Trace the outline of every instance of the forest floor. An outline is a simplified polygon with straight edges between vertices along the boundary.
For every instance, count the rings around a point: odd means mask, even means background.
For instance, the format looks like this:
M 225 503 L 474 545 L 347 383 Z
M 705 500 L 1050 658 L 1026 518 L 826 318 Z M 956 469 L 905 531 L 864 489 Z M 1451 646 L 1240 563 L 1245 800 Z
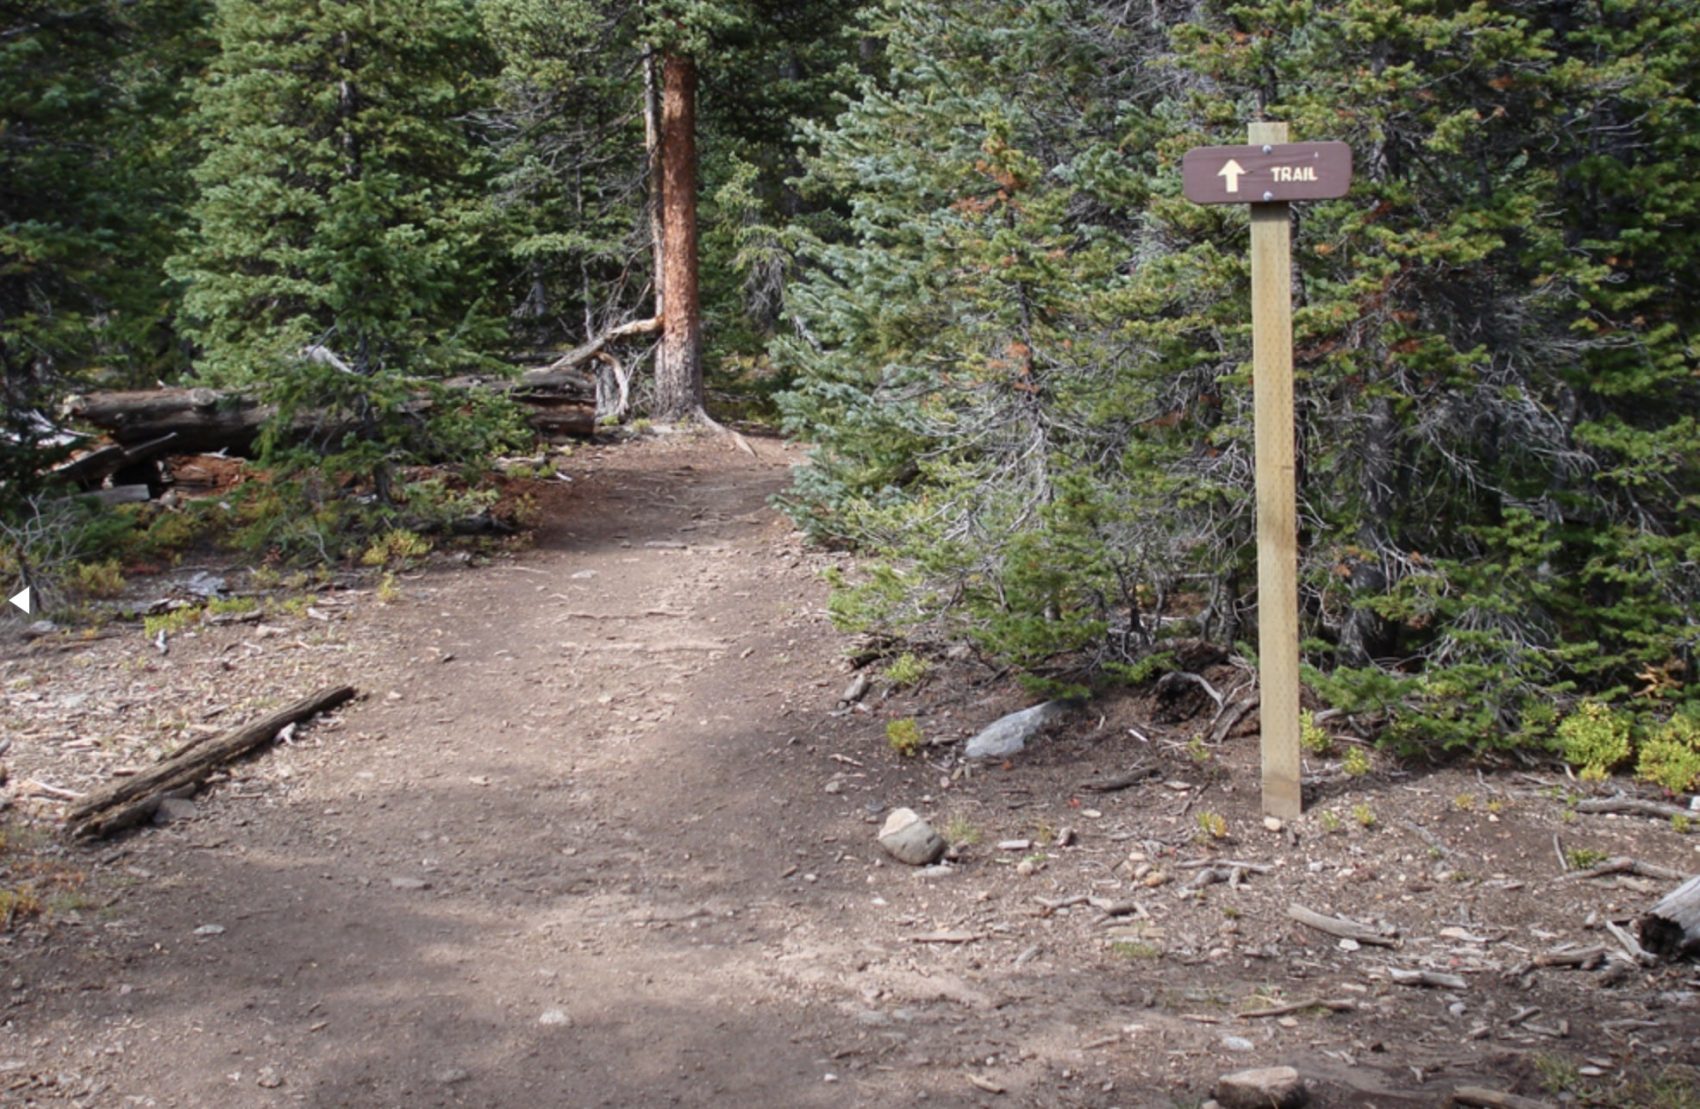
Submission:
M 373 580 L 346 582 L 262 619 L 177 634 L 165 655 L 134 625 L 25 640 L 20 619 L 0 626 L 0 728 L 12 742 L 0 890 L 27 886 L 44 905 L 0 934 L 0 1104 L 113 1106 L 837 1106 L 884 1105 L 1199 1106 L 1223 1073 L 1288 1063 L 1322 1106 L 1440 1105 L 1459 1086 L 1482 1086 L 1555 1103 L 1700 1105 L 1700 999 L 1693 965 L 1633 965 L 1604 925 L 1633 920 L 1674 883 L 1626 873 L 1579 877 L 1573 867 L 1617 855 L 1682 872 L 1700 870 L 1700 839 L 1663 820 L 1574 812 L 1580 787 L 1551 766 L 1495 771 L 1399 767 L 1377 753 L 1367 774 L 1343 770 L 1352 742 L 1306 760 L 1314 794 L 1304 818 L 1272 830 L 1259 814 L 1256 734 L 1201 743 L 1215 706 L 1133 693 L 1093 703 L 1011 760 L 965 768 L 959 740 L 1028 701 L 1014 684 L 967 659 L 939 662 L 919 685 L 895 691 L 877 676 L 856 708 L 839 703 L 851 679 L 820 571 L 848 557 L 809 549 L 769 504 L 800 455 L 766 440 L 754 457 L 689 436 L 578 449 L 539 496 L 544 518 L 534 547 L 473 569 L 445 560 L 401 577 L 399 597 L 381 598 Z M 346 680 L 361 698 L 231 770 L 170 822 L 90 845 L 68 844 L 53 829 L 65 791 L 85 791 L 189 739 Z M 956 843 L 953 861 L 923 870 L 897 863 L 875 843 L 882 818 L 913 807 Z M 1393 946 L 1339 940 L 1291 919 L 1291 904 L 1397 930 Z M 913 716 L 935 745 L 907 759 L 887 747 L 886 722 Z M 1591 970 L 1541 963 L 1569 943 L 1607 953 Z M 1224 692 L 1247 676 L 1221 661 L 1202 674 Z M 1396 970 L 1455 976 L 1438 987 L 1400 984 Z M 1136 767 L 1155 775 L 1105 790 Z

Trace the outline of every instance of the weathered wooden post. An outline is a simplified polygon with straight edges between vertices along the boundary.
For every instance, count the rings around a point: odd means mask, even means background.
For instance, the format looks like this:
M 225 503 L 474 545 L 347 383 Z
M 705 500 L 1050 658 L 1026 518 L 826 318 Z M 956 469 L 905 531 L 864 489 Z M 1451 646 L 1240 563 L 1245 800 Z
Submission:
M 1251 123 L 1246 147 L 1200 147 L 1189 151 L 1182 162 L 1184 195 L 1198 203 L 1250 203 L 1255 450 L 1258 565 L 1259 671 L 1263 807 L 1266 814 L 1289 820 L 1300 815 L 1299 638 L 1297 580 L 1297 537 L 1291 317 L 1290 201 L 1344 196 L 1351 180 L 1351 149 L 1339 142 L 1287 144 L 1287 123 Z

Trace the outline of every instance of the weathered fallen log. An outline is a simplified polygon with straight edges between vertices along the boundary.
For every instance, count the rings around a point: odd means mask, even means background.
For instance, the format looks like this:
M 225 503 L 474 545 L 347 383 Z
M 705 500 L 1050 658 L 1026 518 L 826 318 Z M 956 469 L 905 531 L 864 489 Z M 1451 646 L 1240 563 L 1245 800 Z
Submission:
M 184 748 L 148 770 L 83 796 L 67 809 L 65 820 L 68 830 L 77 837 L 102 837 L 150 819 L 166 795 L 200 784 L 212 770 L 271 741 L 286 726 L 339 706 L 355 695 L 353 686 L 329 687 L 250 724 Z
M 251 452 L 263 426 L 276 415 L 276 408 L 247 393 L 200 388 L 164 388 L 155 390 L 102 392 L 70 396 L 61 407 L 61 416 L 106 431 L 122 447 L 131 448 L 172 435 L 171 450 L 189 453 L 225 450 L 243 455 Z M 570 436 L 585 437 L 595 433 L 596 384 L 592 375 L 559 363 L 510 378 L 462 377 L 443 383 L 452 390 L 481 390 L 504 394 L 526 407 L 531 425 L 545 437 Z M 291 421 L 294 434 L 333 434 L 347 429 L 315 411 L 303 411 Z M 427 410 L 430 400 L 422 392 L 416 404 L 419 411 Z
M 1664 897 L 1640 921 L 1640 942 L 1650 953 L 1669 959 L 1700 955 L 1700 874 L 1689 879 Z

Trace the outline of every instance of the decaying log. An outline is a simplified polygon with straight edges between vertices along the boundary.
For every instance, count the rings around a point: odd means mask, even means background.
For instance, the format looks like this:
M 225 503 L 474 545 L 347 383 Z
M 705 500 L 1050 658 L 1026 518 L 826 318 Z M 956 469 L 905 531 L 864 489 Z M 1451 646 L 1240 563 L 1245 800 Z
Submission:
M 1669 959 L 1700 955 L 1700 874 L 1689 879 L 1661 899 L 1640 921 L 1640 937 L 1642 945 L 1651 953 Z
M 227 450 L 241 455 L 251 452 L 263 426 L 277 411 L 248 393 L 200 388 L 167 388 L 154 390 L 101 392 L 72 396 L 62 404 L 61 416 L 101 429 L 132 453 L 171 435 L 170 449 L 187 453 Z M 530 424 L 544 436 L 590 436 L 596 425 L 596 386 L 594 376 L 577 368 L 580 363 L 571 361 L 584 346 L 546 367 L 526 371 L 513 378 L 460 377 L 442 383 L 452 390 L 480 390 L 504 394 L 526 407 Z M 291 422 L 295 434 L 337 432 L 339 426 L 326 423 L 323 414 L 306 410 Z M 586 345 L 597 347 L 579 362 L 595 356 L 605 344 L 618 336 L 612 333 Z M 422 392 L 416 408 L 424 412 L 430 402 Z
M 132 447 L 170 435 L 176 436 L 172 448 L 190 453 L 225 448 L 242 453 L 251 449 L 262 425 L 276 410 L 250 396 L 204 388 L 170 388 L 141 391 L 113 391 L 70 396 L 61 407 L 62 417 L 91 425 L 109 433 L 120 445 Z
M 65 817 L 67 829 L 75 836 L 94 837 L 107 835 L 150 819 L 164 796 L 198 784 L 214 769 L 271 741 L 284 727 L 333 708 L 355 696 L 353 686 L 329 687 L 259 720 L 184 749 L 146 771 L 86 795 L 69 807 Z

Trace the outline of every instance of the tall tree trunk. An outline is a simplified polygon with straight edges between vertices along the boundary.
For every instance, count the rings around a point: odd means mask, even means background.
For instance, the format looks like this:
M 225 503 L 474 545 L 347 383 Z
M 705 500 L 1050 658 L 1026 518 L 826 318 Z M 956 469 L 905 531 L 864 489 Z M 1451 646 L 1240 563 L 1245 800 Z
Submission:
M 702 414 L 701 326 L 698 289 L 698 242 L 696 212 L 696 179 L 695 106 L 697 78 L 694 60 L 688 55 L 666 53 L 663 60 L 663 95 L 661 136 L 663 235 L 663 332 L 658 354 L 655 417 L 664 421 L 688 420 Z
M 654 47 L 646 44 L 643 55 L 647 193 L 645 207 L 650 229 L 652 258 L 654 318 L 661 319 L 664 308 L 664 278 L 665 256 L 662 230 L 664 222 L 662 207 L 663 171 L 661 140 L 661 76 Z

